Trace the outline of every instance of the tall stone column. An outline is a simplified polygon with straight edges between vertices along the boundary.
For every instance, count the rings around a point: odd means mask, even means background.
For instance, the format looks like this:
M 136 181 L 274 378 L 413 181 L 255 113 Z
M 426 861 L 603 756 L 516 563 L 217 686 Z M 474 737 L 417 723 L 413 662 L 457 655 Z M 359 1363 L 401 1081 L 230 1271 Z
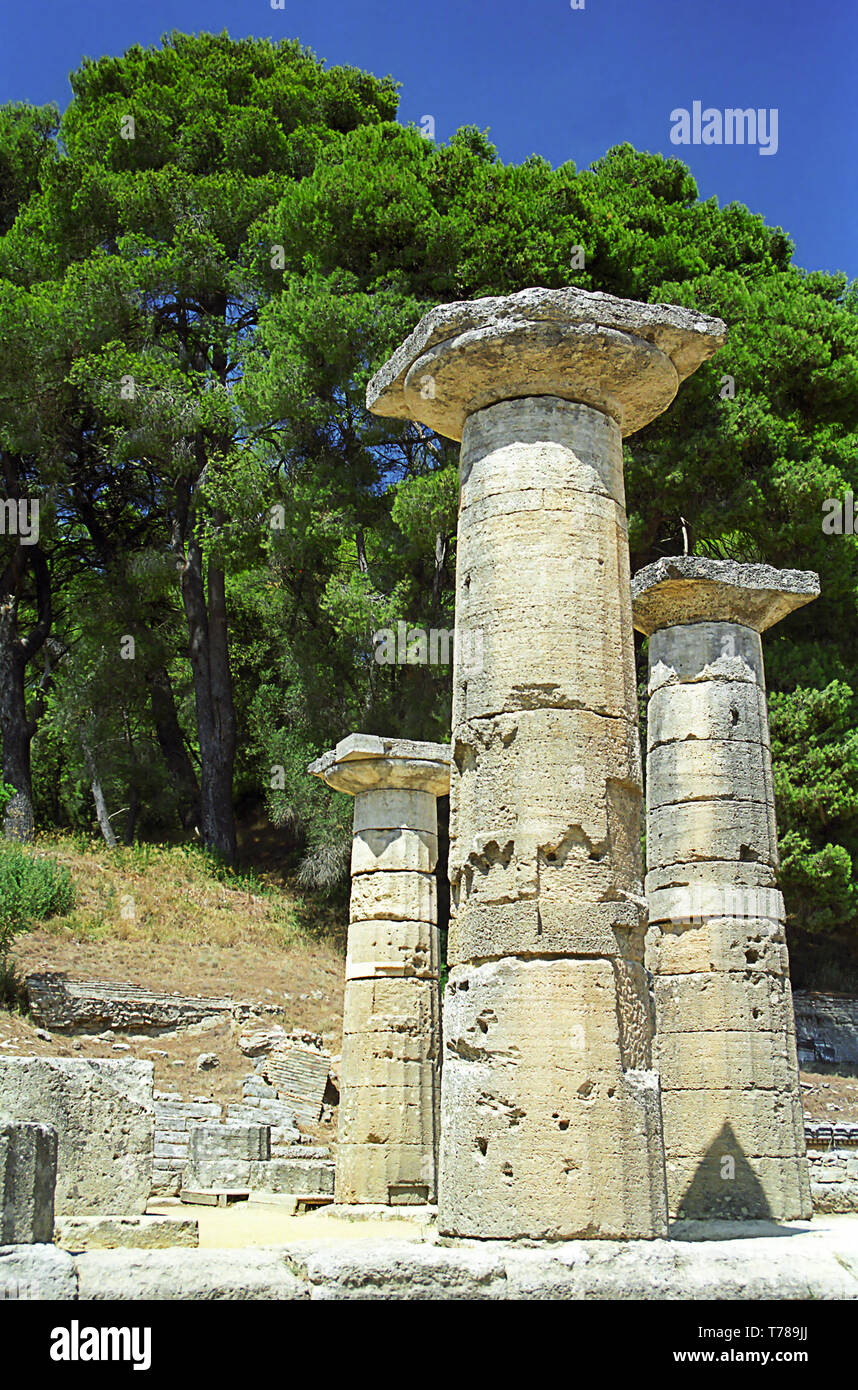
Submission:
M 461 443 L 451 784 L 451 971 L 445 999 L 439 1225 L 444 1233 L 472 1237 L 656 1237 L 667 1230 L 658 1079 L 650 1069 L 651 1021 L 643 961 L 645 918 L 639 847 L 641 780 L 621 440 L 666 409 L 682 380 L 722 344 L 724 324 L 675 306 L 645 305 L 581 291 L 532 289 L 507 297 L 441 306 L 429 313 L 368 386 L 368 406 L 377 413 L 416 420 Z
M 691 557 L 661 560 L 636 574 L 633 583 L 635 625 L 649 637 L 647 800 L 647 892 L 650 922 L 646 960 L 654 974 L 657 1023 L 656 1062 L 661 1078 L 670 1213 L 690 1218 L 807 1217 L 811 1212 L 782 899 L 777 886 L 777 841 L 767 709 L 760 633 L 820 593 L 816 574 Z
M 308 769 L 332 787 L 355 796 L 350 921 L 348 936 L 335 1197 L 341 1203 L 415 1204 L 435 1202 L 440 1096 L 440 1019 L 439 958 L 435 870 L 437 858 L 437 798 L 449 791 L 449 747 L 436 744 L 352 734 Z

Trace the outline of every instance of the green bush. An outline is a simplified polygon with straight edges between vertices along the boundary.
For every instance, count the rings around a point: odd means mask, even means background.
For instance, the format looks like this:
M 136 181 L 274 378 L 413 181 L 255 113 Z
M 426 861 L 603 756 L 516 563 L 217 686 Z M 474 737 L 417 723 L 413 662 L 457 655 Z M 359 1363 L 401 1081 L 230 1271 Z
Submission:
M 32 923 L 69 910 L 75 900 L 70 872 L 51 858 L 42 856 L 23 846 L 12 842 L 0 841 L 0 961 L 6 956 L 13 936 L 27 928 Z

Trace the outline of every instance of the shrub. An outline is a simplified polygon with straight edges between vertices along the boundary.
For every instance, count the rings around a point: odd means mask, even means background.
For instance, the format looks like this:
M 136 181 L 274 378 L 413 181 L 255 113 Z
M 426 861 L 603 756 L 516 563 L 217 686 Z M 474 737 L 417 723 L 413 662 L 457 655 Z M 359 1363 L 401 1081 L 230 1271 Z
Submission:
M 30 849 L 13 842 L 0 841 L 0 962 L 6 957 L 13 937 L 35 922 L 69 910 L 74 900 L 73 884 L 69 870 L 52 859 L 35 853 Z

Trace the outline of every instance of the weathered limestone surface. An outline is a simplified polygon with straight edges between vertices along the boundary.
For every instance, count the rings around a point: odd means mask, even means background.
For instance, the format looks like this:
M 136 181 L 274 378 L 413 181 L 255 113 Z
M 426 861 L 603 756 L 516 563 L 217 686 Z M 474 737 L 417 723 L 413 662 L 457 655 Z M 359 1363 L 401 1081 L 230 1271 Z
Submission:
M 225 1020 L 243 1022 L 265 1013 L 265 1006 L 224 998 L 197 996 L 186 997 L 147 990 L 140 987 L 104 981 L 74 981 L 62 972 L 38 972 L 26 976 L 26 984 L 32 1015 L 36 1022 L 52 1031 L 94 1033 L 109 1030 L 126 1034 L 157 1035 L 185 1028 L 199 1030 Z
M 48 1243 L 0 1245 L 0 1304 L 10 1301 L 72 1301 L 78 1298 L 78 1275 L 72 1255 Z
M 163 1249 L 179 1247 L 199 1247 L 199 1223 L 195 1218 L 158 1215 L 144 1215 L 133 1217 L 65 1217 L 57 1223 L 56 1244 L 62 1248 L 74 1253 L 89 1250 L 126 1248 L 139 1249 Z
M 621 439 L 664 411 L 682 381 L 724 341 L 724 324 L 673 306 L 643 305 L 585 291 L 532 289 L 508 297 L 441 306 L 429 313 L 368 386 L 367 405 L 378 414 L 414 419 L 461 443 L 456 609 L 457 652 L 480 646 L 482 663 L 454 663 L 450 878 L 452 902 L 445 1025 L 439 1223 L 445 1234 L 482 1237 L 658 1236 L 666 1222 L 657 1078 L 649 1071 L 652 1024 L 643 965 L 645 918 L 639 846 L 641 781 Z
M 16 1121 L 47 1124 L 58 1132 L 58 1154 L 55 1208 L 57 1216 L 143 1213 L 150 1196 L 153 1179 L 154 1115 L 154 1068 L 151 1062 L 132 1060 L 19 1057 L 0 1059 L 0 1103 L 5 1116 Z
M 184 1172 L 187 1165 L 190 1130 L 199 1123 L 219 1123 L 222 1117 L 222 1107 L 219 1102 L 200 1098 L 190 1101 L 183 1100 L 180 1094 L 154 1091 L 155 1126 L 154 1141 L 153 1194 L 178 1195 L 181 1189 Z
M 584 403 L 620 421 L 625 435 L 639 429 L 668 407 L 680 383 L 723 344 L 727 332 L 722 322 L 676 305 L 647 304 L 574 288 L 552 289 L 533 287 L 505 297 L 489 297 L 440 305 L 428 313 L 367 386 L 367 403 L 376 414 L 419 420 L 448 438 L 461 439 L 464 420 L 489 404 L 544 394 Z
M 291 1158 L 275 1158 L 250 1165 L 249 1191 L 263 1193 L 285 1193 L 303 1196 L 325 1195 L 333 1197 L 335 1168 L 334 1163 L 329 1157 L 297 1157 Z
M 53 1238 L 54 1216 L 54 1195 L 57 1171 L 57 1131 L 46 1125 L 31 1123 L 4 1123 L 0 1118 L 0 1245 L 50 1242 Z
M 338 1202 L 400 1204 L 435 1201 L 440 1091 L 440 1035 L 439 954 L 435 868 L 437 857 L 437 797 L 448 791 L 450 751 L 442 745 L 353 734 L 310 767 L 331 786 L 355 796 L 350 922 L 348 938 L 335 1190 Z
M 247 1300 L 280 1302 L 308 1297 L 306 1283 L 294 1274 L 281 1249 L 248 1247 L 243 1249 L 94 1250 L 83 1253 L 74 1260 L 81 1301 L 108 1301 L 137 1299 L 161 1301 L 192 1300 L 196 1302 Z
M 829 1140 L 820 1140 L 813 1134 L 806 1135 L 814 1212 L 829 1213 L 858 1213 L 858 1148 Z
M 524 1248 L 499 1241 L 489 1244 L 435 1245 L 423 1240 L 337 1238 L 268 1248 L 91 1251 L 74 1259 L 48 1247 L 16 1247 L 30 1252 L 45 1251 L 66 1262 L 70 1298 L 79 1280 L 80 1300 L 230 1300 L 235 1299 L 339 1301 L 647 1300 L 668 1301 L 858 1300 L 858 1250 L 855 1221 L 831 1217 L 791 1228 L 788 1236 L 767 1222 L 732 1224 L 684 1222 L 684 1239 L 637 1242 L 569 1242 Z M 6 1251 L 0 1250 L 0 1286 L 2 1290 Z
M 661 560 L 635 576 L 632 587 L 636 626 L 649 636 L 650 681 L 647 777 L 647 894 L 651 926 L 647 939 L 647 964 L 653 972 L 657 1023 L 656 1061 L 661 1077 L 668 1193 L 671 1213 L 690 1218 L 771 1216 L 782 1221 L 811 1214 L 782 898 L 777 888 L 777 839 L 762 651 L 760 633 L 819 593 L 814 574 L 691 557 Z
M 204 1190 L 230 1188 L 250 1190 L 251 1174 L 258 1165 L 269 1160 L 271 1152 L 271 1131 L 268 1125 L 233 1123 L 195 1126 L 189 1132 L 187 1165 L 183 1177 L 183 1189 Z

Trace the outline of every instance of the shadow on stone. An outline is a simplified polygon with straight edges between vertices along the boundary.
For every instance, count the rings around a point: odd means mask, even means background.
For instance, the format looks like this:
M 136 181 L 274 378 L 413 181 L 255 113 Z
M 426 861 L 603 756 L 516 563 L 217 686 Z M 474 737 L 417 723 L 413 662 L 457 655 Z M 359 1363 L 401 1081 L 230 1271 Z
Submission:
M 679 1201 L 676 1213 L 677 1221 L 773 1221 L 773 1215 L 762 1185 L 742 1149 L 730 1124 L 726 1122 L 704 1155 L 689 1185 Z

